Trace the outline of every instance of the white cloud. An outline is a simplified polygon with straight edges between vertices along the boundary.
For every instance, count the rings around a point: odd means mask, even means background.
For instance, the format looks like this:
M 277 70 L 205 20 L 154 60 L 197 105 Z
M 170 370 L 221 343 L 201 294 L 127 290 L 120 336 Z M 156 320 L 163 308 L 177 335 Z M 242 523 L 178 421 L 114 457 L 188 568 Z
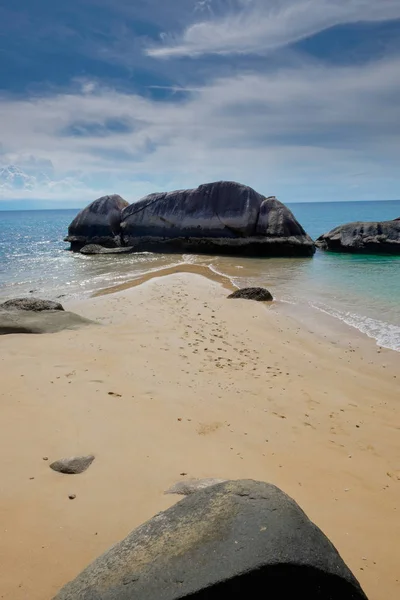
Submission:
M 197 20 L 185 28 L 182 32 L 163 35 L 162 43 L 147 48 L 147 55 L 157 58 L 166 58 L 188 56 L 195 57 L 206 54 L 262 54 L 270 50 L 288 45 L 336 25 L 364 21 L 382 21 L 400 18 L 400 2 L 396 0 L 237 0 L 220 2 L 217 17 L 212 11 L 207 19 L 200 13 L 201 20 Z
M 305 63 L 266 74 L 250 73 L 217 79 L 197 89 L 188 90 L 186 99 L 175 102 L 150 99 L 100 86 L 93 89 L 82 88 L 70 93 L 19 100 L 7 98 L 0 99 L 0 130 L 2 134 L 1 164 L 17 164 L 31 174 L 52 161 L 51 183 L 35 185 L 29 196 L 61 199 L 72 195 L 87 200 L 87 190 L 95 196 L 116 191 L 131 201 L 151 191 L 195 185 L 217 179 L 234 179 L 252 185 L 267 195 L 276 194 L 284 201 L 313 198 L 332 199 L 351 199 L 355 192 L 350 186 L 358 185 L 357 194 L 360 198 L 388 197 L 398 193 L 396 157 L 400 154 L 400 79 L 400 58 L 354 67 L 332 67 Z M 13 189 L 13 197 L 26 197 L 25 192 Z M 354 173 L 368 173 L 355 178 Z

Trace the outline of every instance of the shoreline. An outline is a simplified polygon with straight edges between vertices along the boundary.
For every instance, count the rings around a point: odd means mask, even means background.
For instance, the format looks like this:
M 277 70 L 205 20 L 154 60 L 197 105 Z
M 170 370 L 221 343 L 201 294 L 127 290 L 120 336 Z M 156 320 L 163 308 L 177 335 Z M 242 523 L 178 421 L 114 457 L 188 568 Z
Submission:
M 128 290 L 157 278 L 170 275 L 187 273 L 200 275 L 211 281 L 221 284 L 227 290 L 233 291 L 237 288 L 228 276 L 217 272 L 207 265 L 199 265 L 187 263 L 180 263 L 180 264 L 162 268 L 144 273 L 139 275 L 135 278 L 120 284 L 117 284 L 97 291 L 92 294 L 93 298 Z
M 191 477 L 251 478 L 273 483 L 289 494 L 333 542 L 371 600 L 394 598 L 400 593 L 398 574 L 400 525 L 397 512 L 400 475 L 398 442 L 400 406 L 398 402 L 400 353 L 378 348 L 366 335 L 339 343 L 309 323 L 303 325 L 287 313 L 283 303 L 266 304 L 241 300 L 226 300 L 227 292 L 220 281 L 207 278 L 196 267 L 182 274 L 164 268 L 164 276 L 147 274 L 140 284 L 65 305 L 103 326 L 39 336 L 13 335 L 0 337 L 0 366 L 5 374 L 0 399 L 2 414 L 0 429 L 3 450 L 0 454 L 3 492 L 0 498 L 0 515 L 7 526 L 0 544 L 0 560 L 4 566 L 1 594 L 14 599 L 47 600 L 97 556 L 151 516 L 180 500 L 177 496 L 164 496 L 164 491 L 179 480 Z M 64 476 L 50 471 L 48 463 L 64 456 L 90 453 L 97 457 L 87 472 L 77 476 Z
M 335 339 L 336 343 L 347 343 L 370 340 L 374 345 L 376 350 L 398 353 L 400 350 L 379 344 L 376 338 L 355 326 L 333 315 L 314 306 L 306 306 L 274 298 L 273 308 L 294 319 L 304 327 L 313 327 L 321 337 Z M 209 280 L 220 284 L 226 289 L 232 292 L 241 287 L 233 282 L 231 277 L 215 270 L 209 265 L 201 265 L 189 263 L 181 263 L 176 265 L 165 267 L 143 273 L 123 283 L 113 285 L 93 292 L 89 298 L 70 301 L 72 306 L 90 298 L 95 298 L 128 290 L 158 278 L 176 274 L 190 273 L 202 276 Z

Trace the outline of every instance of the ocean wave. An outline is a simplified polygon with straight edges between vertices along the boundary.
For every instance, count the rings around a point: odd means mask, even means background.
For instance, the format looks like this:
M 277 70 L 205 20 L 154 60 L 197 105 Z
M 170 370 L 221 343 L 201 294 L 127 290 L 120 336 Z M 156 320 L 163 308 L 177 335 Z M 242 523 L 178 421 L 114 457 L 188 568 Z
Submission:
M 376 342 L 379 346 L 400 352 L 400 326 L 395 325 L 378 319 L 361 315 L 348 311 L 341 311 L 330 306 L 314 302 L 309 302 L 310 306 L 324 313 L 340 320 L 350 326 L 355 328 L 369 337 L 376 340 Z

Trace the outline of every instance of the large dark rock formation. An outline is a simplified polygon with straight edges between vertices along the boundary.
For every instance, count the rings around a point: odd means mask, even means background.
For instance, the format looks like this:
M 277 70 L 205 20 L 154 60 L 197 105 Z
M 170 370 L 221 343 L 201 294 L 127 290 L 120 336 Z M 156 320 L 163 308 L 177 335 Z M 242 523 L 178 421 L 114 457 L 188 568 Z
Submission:
M 56 596 L 56 600 L 173 600 L 188 598 L 195 600 L 212 600 L 253 598 L 327 600 L 367 600 L 358 583 L 328 539 L 307 517 L 295 502 L 273 485 L 252 481 L 232 481 L 213 486 L 193 494 L 132 532 L 127 538 L 113 547 L 94 562 Z
M 107 195 L 96 200 L 84 209 L 82 209 L 68 227 L 68 234 L 64 241 L 71 242 L 71 250 L 78 250 L 87 244 L 100 244 L 106 247 L 114 247 L 118 246 L 120 230 L 121 211 L 130 204 L 118 195 Z
M 375 222 L 358 222 L 348 223 L 337 227 L 327 233 L 320 236 L 316 241 L 316 245 L 324 250 L 357 253 L 377 253 L 400 254 L 400 219 L 396 219 L 391 221 Z
M 122 209 L 119 236 L 123 246 L 132 246 L 136 250 L 195 252 L 199 253 L 232 254 L 271 256 L 311 256 L 315 250 L 314 243 L 294 217 L 290 210 L 274 197 L 266 198 L 249 187 L 236 183 L 224 181 L 202 185 L 195 189 L 152 194 Z M 69 235 L 65 240 L 73 242 L 76 249 L 78 244 L 97 243 L 110 246 L 110 238 L 98 229 L 93 221 L 88 207 L 78 215 L 69 228 Z M 84 233 L 84 228 L 77 228 L 84 216 L 91 225 L 90 237 Z M 106 215 L 102 213 L 102 220 L 107 221 Z

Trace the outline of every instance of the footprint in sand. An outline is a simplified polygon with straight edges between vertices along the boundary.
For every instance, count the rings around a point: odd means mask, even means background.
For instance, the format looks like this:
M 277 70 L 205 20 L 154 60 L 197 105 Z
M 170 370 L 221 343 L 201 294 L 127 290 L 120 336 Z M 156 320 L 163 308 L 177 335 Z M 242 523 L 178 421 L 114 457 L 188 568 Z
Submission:
M 216 422 L 206 423 L 200 423 L 197 429 L 197 433 L 200 435 L 207 435 L 215 432 L 223 426 L 223 424 L 224 423 L 215 421 Z

